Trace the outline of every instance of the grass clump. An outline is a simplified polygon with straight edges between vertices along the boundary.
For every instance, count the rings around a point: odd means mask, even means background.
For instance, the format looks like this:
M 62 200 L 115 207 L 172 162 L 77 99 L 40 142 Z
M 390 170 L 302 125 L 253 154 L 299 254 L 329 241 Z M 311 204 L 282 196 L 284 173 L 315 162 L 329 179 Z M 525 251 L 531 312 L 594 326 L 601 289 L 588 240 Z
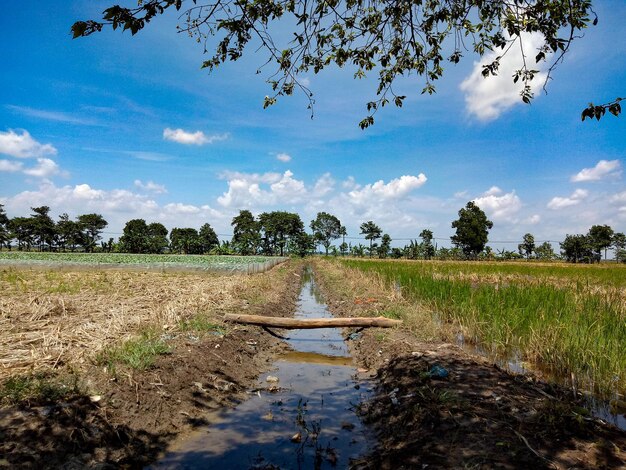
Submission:
M 138 337 L 130 339 L 120 345 L 112 347 L 103 351 L 98 358 L 98 363 L 105 365 L 114 372 L 116 364 L 121 364 L 136 370 L 143 370 L 147 369 L 154 364 L 158 356 L 169 353 L 170 349 L 164 340 L 153 330 L 149 330 L 144 332 Z
M 36 374 L 11 376 L 0 385 L 0 404 L 5 405 L 11 405 L 19 403 L 28 402 L 46 403 L 59 401 L 81 392 L 78 382 L 78 378 L 74 376 L 61 377 L 43 373 Z
M 205 333 L 214 332 L 221 335 L 224 335 L 226 331 L 223 326 L 221 326 L 213 322 L 207 315 L 200 314 L 181 321 L 179 326 L 181 331 L 186 332 L 192 332 Z

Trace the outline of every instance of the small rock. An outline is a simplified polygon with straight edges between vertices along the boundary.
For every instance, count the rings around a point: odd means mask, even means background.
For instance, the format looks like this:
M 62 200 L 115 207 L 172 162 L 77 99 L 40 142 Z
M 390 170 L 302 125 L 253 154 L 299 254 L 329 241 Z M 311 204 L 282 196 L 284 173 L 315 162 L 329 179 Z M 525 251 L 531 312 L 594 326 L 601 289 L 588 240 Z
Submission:
M 290 440 L 294 443 L 300 443 L 302 439 L 302 435 L 301 432 L 298 432 L 292 436 Z
M 279 382 L 279 378 L 275 376 L 271 376 L 271 375 L 266 377 L 266 382 L 271 383 L 277 383 Z
M 97 403 L 101 401 L 102 397 L 99 395 L 93 395 L 89 397 L 89 398 L 92 403 Z

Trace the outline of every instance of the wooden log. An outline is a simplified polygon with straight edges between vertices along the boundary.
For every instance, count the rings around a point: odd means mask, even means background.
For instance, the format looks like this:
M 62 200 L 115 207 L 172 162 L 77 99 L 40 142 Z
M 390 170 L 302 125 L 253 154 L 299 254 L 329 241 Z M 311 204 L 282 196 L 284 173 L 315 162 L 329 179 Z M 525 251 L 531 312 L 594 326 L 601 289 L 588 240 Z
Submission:
M 403 321 L 379 317 L 361 317 L 339 318 L 322 318 L 302 319 L 239 314 L 224 314 L 224 320 L 229 322 L 287 329 L 308 329 L 325 328 L 348 327 L 381 327 L 385 328 L 399 325 Z

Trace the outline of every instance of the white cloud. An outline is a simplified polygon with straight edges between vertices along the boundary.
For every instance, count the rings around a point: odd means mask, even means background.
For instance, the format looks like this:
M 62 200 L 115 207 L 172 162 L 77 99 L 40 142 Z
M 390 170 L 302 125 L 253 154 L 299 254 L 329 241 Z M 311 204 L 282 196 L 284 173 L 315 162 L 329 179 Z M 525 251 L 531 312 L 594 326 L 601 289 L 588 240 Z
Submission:
M 43 157 L 49 155 L 56 155 L 58 150 L 50 144 L 42 144 L 33 139 L 27 130 L 22 130 L 21 135 L 11 130 L 7 132 L 0 131 L 0 154 L 4 154 L 18 158 L 32 158 Z
M 487 215 L 495 220 L 513 221 L 512 217 L 521 209 L 522 205 L 520 198 L 516 195 L 515 191 L 503 194 L 503 192 L 498 186 L 493 186 L 479 197 L 473 200 L 481 209 L 485 211 Z
M 622 174 L 620 161 L 616 159 L 611 161 L 601 160 L 592 168 L 585 168 L 575 175 L 572 176 L 570 180 L 573 182 L 597 181 L 605 178 L 618 177 Z
M 461 191 L 454 193 L 454 198 L 457 199 L 465 199 L 467 198 L 469 194 L 468 191 Z
M 475 62 L 472 73 L 461 83 L 460 88 L 465 94 L 466 107 L 469 113 L 476 116 L 480 121 L 489 121 L 498 118 L 500 114 L 515 105 L 522 102 L 520 95 L 524 85 L 521 80 L 515 84 L 512 77 L 515 71 L 522 67 L 523 59 L 521 49 L 534 69 L 540 69 L 546 65 L 542 63 L 535 64 L 535 56 L 539 47 L 543 45 L 543 37 L 539 34 L 523 34 L 520 41 L 516 42 L 510 50 L 500 60 L 500 64 L 497 76 L 490 76 L 486 78 L 482 76 L 483 65 L 491 63 L 497 56 L 501 55 L 502 51 L 493 51 L 485 55 L 481 62 Z M 530 85 L 533 93 L 539 91 L 547 76 L 544 72 L 536 73 Z
M 228 180 L 228 191 L 217 199 L 218 203 L 224 207 L 234 207 L 249 208 L 262 205 L 270 206 L 277 204 L 296 204 L 304 202 L 307 198 L 308 192 L 303 181 L 293 178 L 293 173 L 287 169 L 282 175 L 276 173 L 254 174 L 248 174 L 233 172 L 223 174 Z M 260 184 L 269 185 L 268 189 L 262 189 Z
M 368 184 L 362 187 L 356 188 L 349 192 L 348 195 L 352 201 L 358 204 L 367 203 L 374 199 L 384 199 L 382 200 L 398 199 L 404 196 L 413 190 L 422 186 L 427 180 L 426 176 L 421 172 L 417 177 L 410 175 L 404 175 L 399 178 L 394 179 L 385 184 L 382 179 L 372 184 Z
M 330 173 L 327 172 L 320 177 L 316 182 L 313 188 L 313 194 L 318 197 L 322 197 L 328 194 L 333 191 L 335 185 L 335 181 L 332 177 Z
M 0 172 L 16 172 L 21 170 L 23 166 L 24 165 L 20 162 L 16 162 L 7 160 L 0 160 Z
M 530 225 L 536 225 L 540 223 L 541 221 L 541 216 L 538 214 L 534 214 L 526 219 L 525 221 L 524 219 L 524 223 Z
M 175 129 L 166 128 L 163 132 L 163 138 L 166 140 L 173 141 L 181 144 L 190 145 L 197 145 L 199 146 L 207 144 L 212 144 L 213 142 L 225 140 L 228 138 L 228 134 L 206 136 L 203 131 L 189 132 L 179 128 Z
M 37 161 L 38 162 L 36 166 L 28 169 L 24 169 L 23 173 L 28 175 L 40 178 L 48 178 L 55 175 L 62 173 L 57 163 L 50 159 L 46 158 L 38 158 Z
M 98 123 L 92 119 L 78 117 L 72 114 L 58 111 L 53 111 L 37 109 L 27 107 L 11 105 L 7 105 L 6 107 L 23 115 L 51 121 L 61 122 L 73 124 L 86 125 L 98 125 Z
M 277 153 L 276 159 L 282 162 L 290 162 L 292 159 L 293 158 L 289 155 L 285 153 L 279 153 L 278 155 Z
M 554 210 L 557 210 L 576 205 L 580 204 L 583 200 L 587 198 L 589 194 L 587 190 L 580 189 L 576 189 L 569 197 L 555 197 L 550 200 L 547 205 L 547 208 Z
M 347 179 L 342 182 L 342 188 L 347 189 L 357 189 L 360 187 L 356 182 L 354 177 L 350 175 Z
M 166 186 L 155 183 L 152 181 L 148 181 L 145 183 L 138 179 L 134 181 L 135 187 L 145 191 L 152 192 L 158 194 L 163 194 L 167 193 Z

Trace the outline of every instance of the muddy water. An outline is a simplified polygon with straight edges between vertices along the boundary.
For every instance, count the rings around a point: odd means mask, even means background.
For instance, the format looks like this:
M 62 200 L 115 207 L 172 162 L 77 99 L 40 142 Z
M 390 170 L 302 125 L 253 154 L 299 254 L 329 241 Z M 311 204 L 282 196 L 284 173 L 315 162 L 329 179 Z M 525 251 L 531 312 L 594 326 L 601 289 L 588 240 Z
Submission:
M 251 392 L 252 397 L 235 408 L 208 417 L 211 425 L 182 442 L 152 468 L 158 469 L 179 468 L 215 468 L 244 469 L 254 468 L 289 469 L 347 468 L 351 459 L 364 455 L 374 442 L 373 436 L 365 429 L 355 413 L 355 408 L 372 394 L 370 383 L 359 378 L 339 329 L 290 330 L 288 343 L 294 348 L 276 361 L 274 370 L 260 376 L 256 391 Z M 306 272 L 295 318 L 317 318 L 332 317 L 319 295 L 310 273 Z

